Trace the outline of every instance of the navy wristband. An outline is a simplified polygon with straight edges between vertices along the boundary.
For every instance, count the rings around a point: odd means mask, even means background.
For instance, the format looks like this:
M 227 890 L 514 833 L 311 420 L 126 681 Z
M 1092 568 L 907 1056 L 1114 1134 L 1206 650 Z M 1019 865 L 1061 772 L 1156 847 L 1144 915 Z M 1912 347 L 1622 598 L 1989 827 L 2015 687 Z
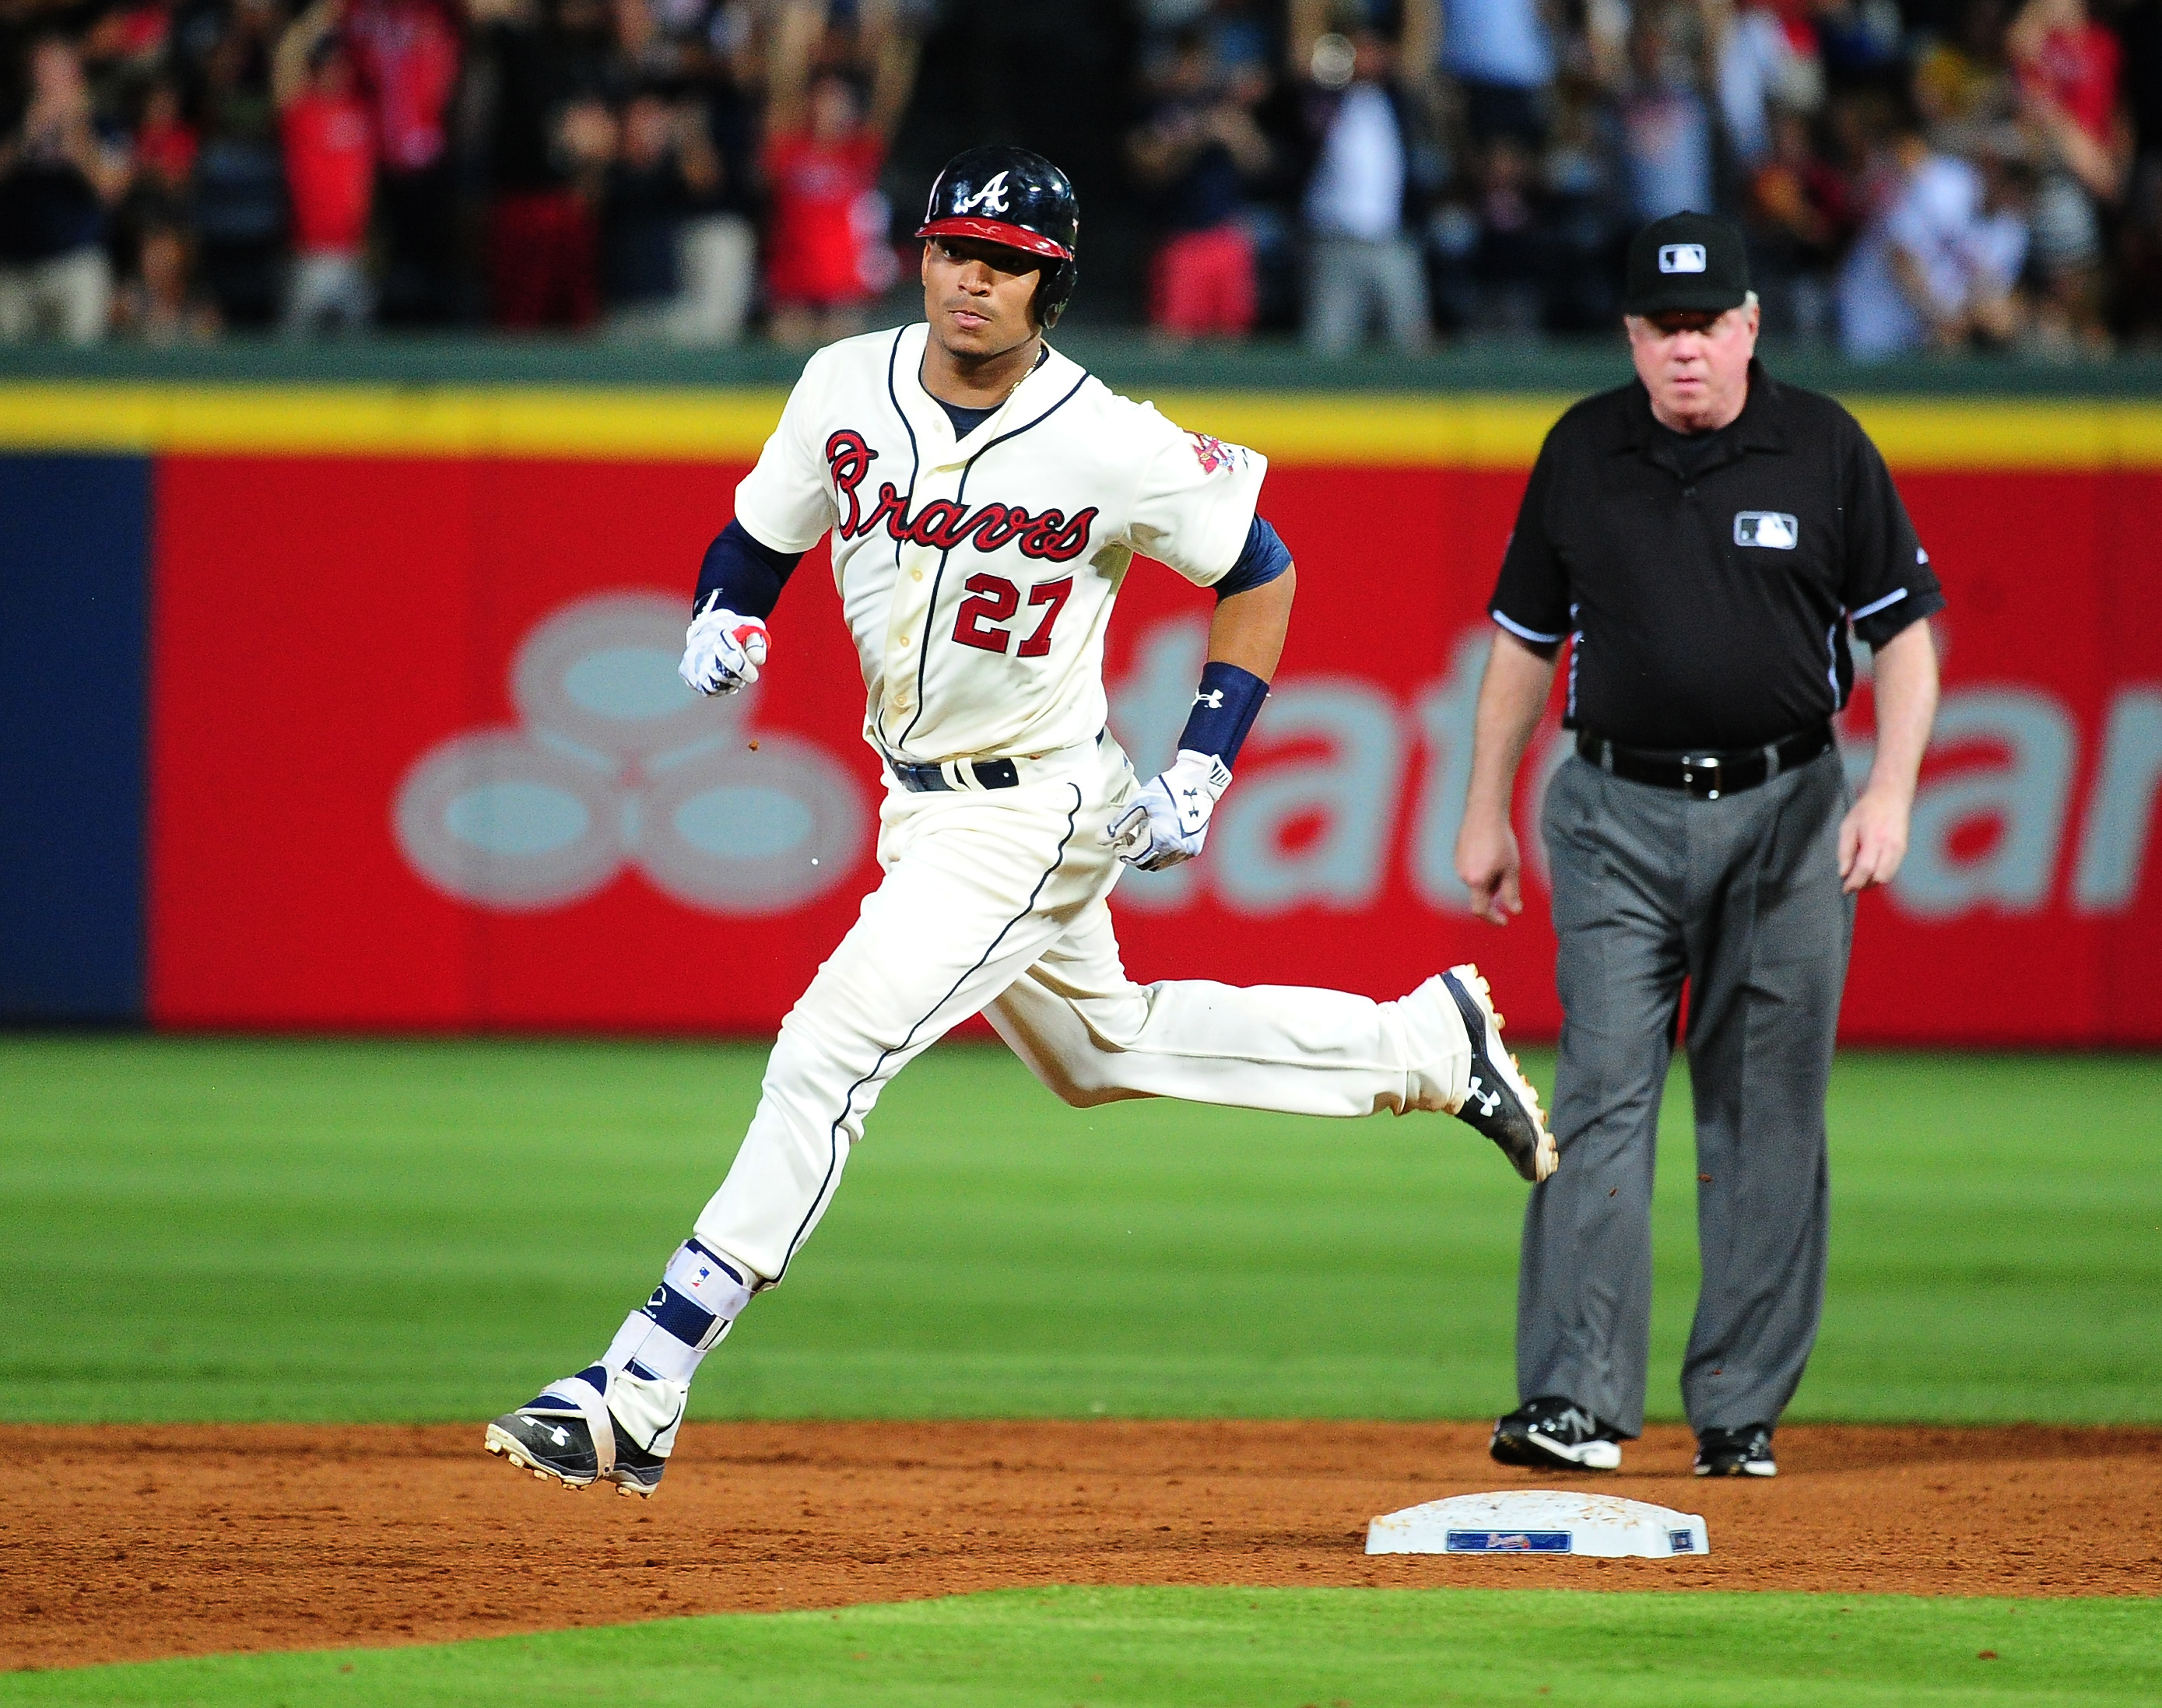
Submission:
M 717 607 L 762 620 L 771 614 L 786 581 L 804 553 L 787 553 L 764 546 L 734 520 L 710 545 L 703 559 L 693 604 L 693 617 Z
M 1205 665 L 1193 708 L 1179 739 L 1178 749 L 1218 755 L 1228 767 L 1232 765 L 1268 692 L 1268 684 L 1258 676 L 1232 664 L 1212 661 Z

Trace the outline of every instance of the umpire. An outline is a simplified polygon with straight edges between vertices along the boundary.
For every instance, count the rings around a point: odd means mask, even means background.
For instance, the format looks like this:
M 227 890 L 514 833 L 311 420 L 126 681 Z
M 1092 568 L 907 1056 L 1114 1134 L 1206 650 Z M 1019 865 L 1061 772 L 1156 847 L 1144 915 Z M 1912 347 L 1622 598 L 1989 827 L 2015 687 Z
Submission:
M 1826 1251 L 1825 1096 L 1857 891 L 1890 880 L 1904 854 L 1916 776 L 1936 706 L 1937 674 L 1927 619 L 1945 601 L 1881 457 L 1851 415 L 1828 397 L 1774 382 L 1753 358 L 1759 318 L 1739 232 L 1718 218 L 1680 213 L 1640 232 L 1628 250 L 1625 315 L 1637 382 L 1575 405 L 1549 432 L 1531 475 L 1491 605 L 1495 635 L 1480 694 L 1471 783 L 1455 862 L 1478 914 L 1500 925 L 1520 910 L 1520 854 L 1509 814 L 1516 773 L 1567 642 L 1566 724 L 1576 737 L 1543 803 L 1564 1021 L 1553 1117 L 1562 1164 L 1530 1197 L 1522 1251 L 1517 1347 L 1519 1408 L 1499 1420 L 1491 1449 L 1505 1464 L 1611 1470 L 1643 1423 L 1653 1272 L 1649 1217 L 1658 1111 L 1687 985 L 1686 1050 L 1695 1099 L 1702 1284 L 1681 1376 L 1700 1475 L 1775 1475 L 1772 1430 L 1800 1380 L 1819 1324 Z M 1852 687 L 1848 625 L 1872 649 L 1878 739 L 1866 787 L 1851 794 L 1830 724 Z

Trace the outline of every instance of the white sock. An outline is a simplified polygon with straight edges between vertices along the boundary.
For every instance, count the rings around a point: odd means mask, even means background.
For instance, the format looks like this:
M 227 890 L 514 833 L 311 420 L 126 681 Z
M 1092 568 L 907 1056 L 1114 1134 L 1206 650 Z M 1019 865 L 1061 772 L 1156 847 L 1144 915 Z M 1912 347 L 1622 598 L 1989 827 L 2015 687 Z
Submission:
M 1410 1065 L 1407 1089 L 1407 1108 L 1452 1114 L 1460 1108 L 1469 1089 L 1471 1047 L 1462 1016 L 1439 974 L 1398 1001 L 1383 1005 L 1402 1028 Z

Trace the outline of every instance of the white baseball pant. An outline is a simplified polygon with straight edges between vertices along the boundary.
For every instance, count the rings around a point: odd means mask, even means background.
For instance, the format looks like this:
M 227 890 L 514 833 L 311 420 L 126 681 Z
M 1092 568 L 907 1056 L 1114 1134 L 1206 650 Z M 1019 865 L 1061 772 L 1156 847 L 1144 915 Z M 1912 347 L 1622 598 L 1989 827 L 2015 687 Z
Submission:
M 1123 868 L 1102 833 L 1128 805 L 1137 783 L 1127 758 L 1110 737 L 1036 765 L 1018 787 L 912 794 L 889 783 L 877 852 L 885 877 L 785 1021 L 765 1072 L 760 1102 L 728 1175 L 696 1222 L 697 1241 L 765 1284 L 778 1281 L 828 1207 L 879 1092 L 908 1062 L 956 1024 L 979 1011 L 1047 1088 L 1077 1106 L 1149 1095 L 1333 1117 L 1456 1107 L 1468 1090 L 1470 1047 L 1456 1006 L 1432 981 L 1397 1003 L 1322 989 L 1177 981 L 1138 985 L 1123 970 L 1106 899 Z

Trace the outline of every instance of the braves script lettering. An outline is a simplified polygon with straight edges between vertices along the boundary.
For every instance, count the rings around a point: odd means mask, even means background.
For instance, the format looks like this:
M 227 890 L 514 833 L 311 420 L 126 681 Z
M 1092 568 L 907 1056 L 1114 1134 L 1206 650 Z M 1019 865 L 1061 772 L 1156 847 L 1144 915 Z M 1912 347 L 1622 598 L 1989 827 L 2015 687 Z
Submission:
M 1032 514 L 1024 508 L 993 501 L 969 509 L 948 499 L 932 500 L 911 516 L 906 497 L 890 482 L 880 483 L 875 502 L 866 515 L 857 492 L 879 454 L 858 433 L 843 429 L 830 436 L 824 451 L 842 511 L 837 530 L 843 539 L 853 539 L 883 527 L 892 539 L 949 551 L 968 543 L 987 553 L 1013 544 L 1025 557 L 1056 562 L 1069 561 L 1086 551 L 1098 508 L 1091 506 L 1068 518 L 1057 507 Z

